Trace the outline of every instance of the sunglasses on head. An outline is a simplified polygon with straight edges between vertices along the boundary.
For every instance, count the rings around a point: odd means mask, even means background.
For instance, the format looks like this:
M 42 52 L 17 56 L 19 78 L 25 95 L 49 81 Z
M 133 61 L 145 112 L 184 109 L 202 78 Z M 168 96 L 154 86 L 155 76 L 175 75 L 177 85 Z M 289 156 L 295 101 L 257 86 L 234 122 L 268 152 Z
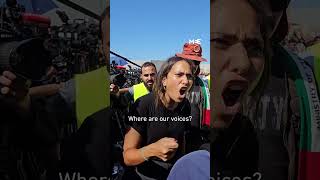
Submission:
M 273 12 L 277 12 L 285 10 L 288 6 L 290 2 L 290 0 L 269 0 L 270 2 L 271 8 Z

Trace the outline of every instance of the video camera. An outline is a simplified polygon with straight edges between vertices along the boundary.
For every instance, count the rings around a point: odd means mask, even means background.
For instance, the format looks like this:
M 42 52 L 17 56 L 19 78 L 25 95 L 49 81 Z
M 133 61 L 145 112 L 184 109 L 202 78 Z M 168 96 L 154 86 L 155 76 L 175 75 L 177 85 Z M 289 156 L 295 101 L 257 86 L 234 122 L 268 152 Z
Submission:
M 121 88 L 127 88 L 139 83 L 140 81 L 140 69 L 136 68 L 132 68 L 129 64 L 128 67 L 128 69 L 124 69 L 119 66 L 114 62 L 116 61 L 112 61 L 110 65 L 110 82 L 120 87 Z
M 48 52 L 43 44 L 45 38 L 48 34 L 48 28 L 50 25 L 50 19 L 44 16 L 29 13 L 25 13 L 25 8 L 17 3 L 16 0 L 6 0 L 6 4 L 0 7 L 0 71 L 9 70 L 15 73 L 19 77 L 23 79 L 29 79 L 35 84 L 39 83 L 44 75 L 46 70 L 51 65 Z
M 51 27 L 51 32 L 50 37 L 46 43 L 46 44 L 50 50 L 53 61 L 52 60 L 53 65 L 58 71 L 58 77 L 57 82 L 65 81 L 71 78 L 75 74 L 88 72 L 92 70 L 96 69 L 105 65 L 105 60 L 99 61 L 100 57 L 100 53 L 99 49 L 102 45 L 100 38 L 100 31 L 99 24 L 94 22 L 87 22 L 83 19 L 75 19 L 70 22 L 68 15 L 64 12 L 58 10 L 56 13 L 64 24 L 61 26 L 55 26 Z
M 75 73 L 84 73 L 96 69 L 105 65 L 105 60 L 101 60 L 101 53 L 99 49 L 102 45 L 100 38 L 100 30 L 98 22 L 88 22 L 82 19 L 76 19 L 71 21 L 65 12 L 61 11 L 56 11 L 63 24 L 60 26 L 51 26 L 51 19 L 45 16 L 27 13 L 25 12 L 25 8 L 14 0 L 6 0 L 6 4 L 0 7 L 0 71 L 9 70 L 26 79 L 30 79 L 34 86 L 43 84 L 64 82 L 72 78 Z M 46 72 L 49 66 L 55 67 L 57 73 L 53 79 L 46 78 Z

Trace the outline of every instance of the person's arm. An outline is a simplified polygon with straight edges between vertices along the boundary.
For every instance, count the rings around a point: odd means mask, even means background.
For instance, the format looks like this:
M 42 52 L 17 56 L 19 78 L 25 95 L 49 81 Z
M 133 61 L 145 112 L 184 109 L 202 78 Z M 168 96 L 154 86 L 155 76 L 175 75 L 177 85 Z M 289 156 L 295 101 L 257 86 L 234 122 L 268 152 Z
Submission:
M 30 96 L 47 96 L 55 94 L 59 92 L 59 91 L 63 86 L 62 82 L 61 84 L 50 84 L 38 86 L 30 88 L 29 92 Z
M 134 129 L 132 127 L 125 136 L 124 143 L 124 148 L 123 146 L 124 152 L 123 150 L 124 163 L 129 166 L 132 166 L 137 165 L 142 163 L 147 159 L 151 157 L 150 154 L 150 152 L 146 152 L 146 147 L 141 148 L 139 149 L 142 139 L 141 135 Z
M 133 166 L 138 165 L 142 163 L 152 157 L 157 157 L 163 160 L 164 161 L 171 159 L 174 155 L 178 147 L 178 145 L 175 139 L 165 137 L 156 142 L 140 148 L 142 140 L 142 136 L 133 128 L 131 128 L 128 132 L 125 137 L 123 150 L 124 163 L 128 166 Z
M 121 88 L 123 89 L 119 89 L 119 93 L 122 94 L 129 92 L 129 88 Z

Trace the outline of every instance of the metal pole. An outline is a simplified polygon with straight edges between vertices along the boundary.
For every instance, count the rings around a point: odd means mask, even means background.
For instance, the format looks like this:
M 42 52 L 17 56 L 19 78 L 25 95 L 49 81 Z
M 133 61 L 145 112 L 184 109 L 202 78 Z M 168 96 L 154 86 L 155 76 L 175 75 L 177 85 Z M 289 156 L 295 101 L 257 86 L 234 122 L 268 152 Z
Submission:
M 101 20 L 101 16 L 100 16 L 93 12 L 81 6 L 80 6 L 77 4 L 68 0 L 57 0 L 57 1 L 66 5 L 78 11 L 83 13 L 84 14 L 93 18 L 97 20 Z
M 111 51 L 110 52 L 110 53 L 116 56 L 121 58 L 130 63 L 139 67 L 140 69 L 141 67 L 141 66 L 135 63 L 120 55 Z

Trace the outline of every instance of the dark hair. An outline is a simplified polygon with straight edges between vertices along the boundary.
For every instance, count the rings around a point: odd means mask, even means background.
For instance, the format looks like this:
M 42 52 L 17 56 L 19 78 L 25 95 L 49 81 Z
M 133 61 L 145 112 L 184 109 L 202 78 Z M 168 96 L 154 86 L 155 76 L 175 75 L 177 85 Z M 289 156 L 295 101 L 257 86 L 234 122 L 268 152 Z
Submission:
M 142 68 L 153 66 L 156 70 L 156 67 L 154 63 L 150 62 L 146 62 L 144 63 L 143 63 L 141 67 L 140 72 L 142 75 Z
M 271 30 L 268 23 L 269 23 L 269 19 L 266 15 L 266 10 L 263 3 L 258 3 L 261 1 L 252 0 L 248 0 L 249 4 L 255 9 L 257 13 L 260 18 L 260 22 L 261 34 L 264 41 L 264 56 L 265 60 L 264 67 L 261 77 L 257 85 L 251 94 L 253 97 L 260 98 L 262 91 L 265 87 L 270 75 L 270 70 L 272 53 L 271 48 L 271 42 L 268 37 L 269 33 Z
M 183 58 L 175 56 L 174 56 L 172 57 L 171 57 L 163 63 L 158 73 L 157 74 L 155 83 L 153 87 L 153 91 L 155 96 L 155 102 L 156 108 L 161 104 L 161 100 L 163 96 L 166 91 L 162 83 L 163 78 L 167 77 L 168 74 L 172 68 L 174 64 L 175 64 L 180 61 L 184 61 L 188 63 L 190 66 L 192 72 L 193 67 L 193 63 Z

